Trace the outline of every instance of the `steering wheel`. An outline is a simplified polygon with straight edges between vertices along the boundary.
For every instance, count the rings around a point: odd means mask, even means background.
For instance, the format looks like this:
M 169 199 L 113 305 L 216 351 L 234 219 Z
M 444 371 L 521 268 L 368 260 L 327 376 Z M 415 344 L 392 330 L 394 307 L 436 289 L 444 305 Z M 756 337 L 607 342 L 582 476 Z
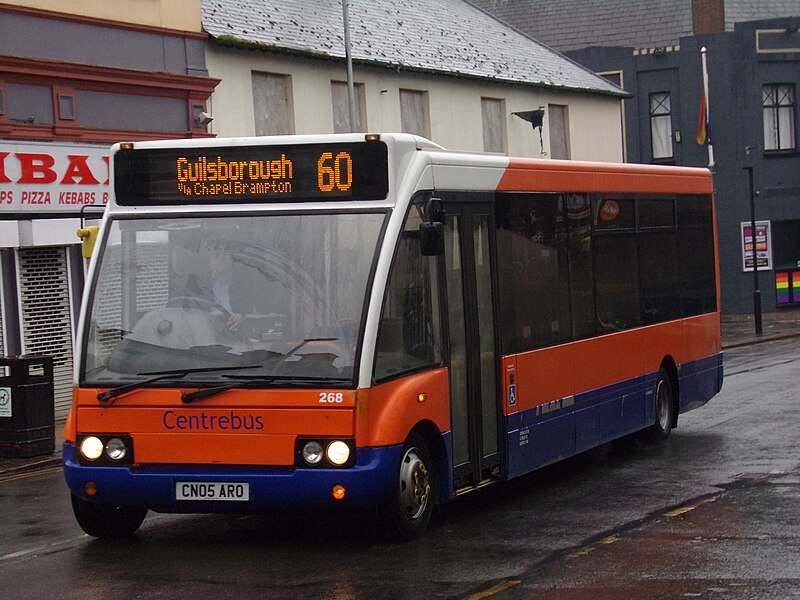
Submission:
M 209 313 L 219 312 L 219 317 L 226 320 L 231 317 L 231 312 L 223 306 L 211 300 L 205 298 L 190 296 L 177 296 L 169 299 L 166 303 L 164 307 L 194 308 L 205 311 Z

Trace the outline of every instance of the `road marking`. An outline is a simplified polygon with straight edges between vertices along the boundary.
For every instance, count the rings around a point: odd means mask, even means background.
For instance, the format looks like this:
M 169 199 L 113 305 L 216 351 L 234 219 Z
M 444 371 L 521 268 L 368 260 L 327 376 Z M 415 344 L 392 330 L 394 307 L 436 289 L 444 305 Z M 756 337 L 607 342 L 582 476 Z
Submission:
M 16 559 L 33 554 L 37 554 L 63 545 L 72 544 L 77 541 L 88 537 L 85 533 L 83 535 L 73 538 L 63 540 L 49 544 L 15 552 L 0 557 L 0 562 L 8 560 Z
M 615 533 L 599 540 L 593 543 L 567 555 L 567 558 L 574 559 L 583 557 L 594 551 L 600 544 L 605 545 L 609 545 L 619 541 L 620 535 Z
M 62 466 L 57 466 L 25 473 L 21 473 L 0 478 L 0 483 L 4 483 L 26 479 L 50 474 L 62 471 Z
M 497 594 L 520 584 L 521 580 L 507 580 L 501 582 L 486 590 L 474 594 L 469 597 L 469 600 L 482 600 Z
M 711 498 L 707 498 L 693 504 L 682 506 L 662 514 L 664 517 L 671 518 L 683 515 L 696 509 L 706 504 L 716 501 L 717 497 L 713 497 Z

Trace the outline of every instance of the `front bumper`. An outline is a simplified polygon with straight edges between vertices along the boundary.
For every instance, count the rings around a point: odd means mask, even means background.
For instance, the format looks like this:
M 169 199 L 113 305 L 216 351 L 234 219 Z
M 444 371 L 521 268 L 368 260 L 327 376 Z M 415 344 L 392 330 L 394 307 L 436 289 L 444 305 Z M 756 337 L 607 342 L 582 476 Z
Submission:
M 246 512 L 255 513 L 283 509 L 309 509 L 327 506 L 362 506 L 377 503 L 388 497 L 396 483 L 398 467 L 402 452 L 402 445 L 383 447 L 358 448 L 355 467 L 343 469 L 316 469 L 310 468 L 207 465 L 171 465 L 153 464 L 111 467 L 105 466 L 83 466 L 78 463 L 75 444 L 65 442 L 63 448 L 63 462 L 65 478 L 70 489 L 75 495 L 92 502 L 143 507 L 157 512 L 188 513 Z M 176 484 L 178 482 L 197 482 L 248 483 L 250 491 L 249 502 L 208 501 L 176 501 Z M 332 488 L 338 484 L 346 489 L 345 499 L 337 501 L 333 499 Z M 83 488 L 87 482 L 93 482 L 98 492 L 89 498 Z

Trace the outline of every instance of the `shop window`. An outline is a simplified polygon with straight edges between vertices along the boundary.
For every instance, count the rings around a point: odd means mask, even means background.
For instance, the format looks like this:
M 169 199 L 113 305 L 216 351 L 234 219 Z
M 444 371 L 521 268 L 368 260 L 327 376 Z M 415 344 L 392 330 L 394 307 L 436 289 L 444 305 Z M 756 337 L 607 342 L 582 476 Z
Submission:
M 773 254 L 774 263 L 777 268 L 800 268 L 800 220 L 779 220 L 772 222 L 772 232 Z
M 792 150 L 796 148 L 795 131 L 795 86 L 790 84 L 775 84 L 773 85 L 765 85 L 762 92 L 764 137 L 764 150 L 769 151 Z

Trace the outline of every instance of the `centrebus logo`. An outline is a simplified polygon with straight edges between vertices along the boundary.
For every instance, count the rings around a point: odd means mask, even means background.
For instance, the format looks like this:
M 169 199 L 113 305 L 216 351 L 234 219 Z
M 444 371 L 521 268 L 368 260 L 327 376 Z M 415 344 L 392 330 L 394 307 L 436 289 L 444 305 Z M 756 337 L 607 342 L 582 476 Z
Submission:
M 222 414 L 208 414 L 204 412 L 189 415 L 181 414 L 173 410 L 166 410 L 162 416 L 162 423 L 165 429 L 173 431 L 260 431 L 264 429 L 263 417 L 259 415 L 241 415 L 232 410 Z

